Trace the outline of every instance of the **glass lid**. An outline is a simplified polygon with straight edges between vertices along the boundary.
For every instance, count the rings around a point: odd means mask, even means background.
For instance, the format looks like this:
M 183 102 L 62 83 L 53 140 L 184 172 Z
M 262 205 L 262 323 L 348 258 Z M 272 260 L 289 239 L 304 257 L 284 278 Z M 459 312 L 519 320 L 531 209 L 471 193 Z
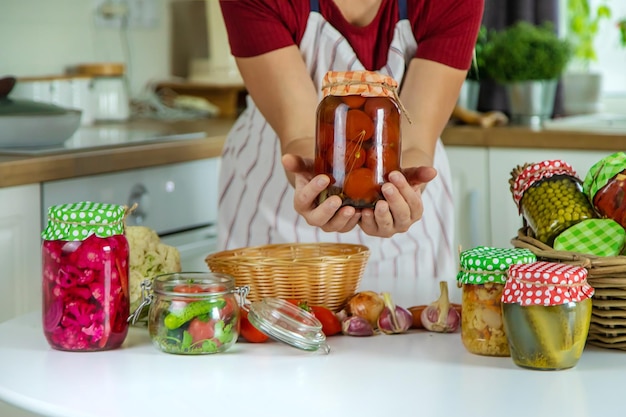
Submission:
M 308 312 L 282 299 L 274 298 L 266 298 L 259 301 L 252 302 L 249 307 L 248 318 L 251 324 L 264 333 L 273 338 L 296 348 L 308 351 L 320 351 L 326 354 L 330 353 L 330 348 L 326 342 L 326 337 L 322 331 L 322 325 L 317 318 Z

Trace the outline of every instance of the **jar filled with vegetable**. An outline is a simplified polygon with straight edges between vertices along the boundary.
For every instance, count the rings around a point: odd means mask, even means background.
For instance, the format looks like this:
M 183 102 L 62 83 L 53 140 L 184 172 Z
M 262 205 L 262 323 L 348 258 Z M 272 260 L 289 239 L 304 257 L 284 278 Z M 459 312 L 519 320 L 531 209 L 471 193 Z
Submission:
M 626 152 L 617 152 L 602 159 L 591 167 L 586 176 L 583 185 L 583 189 L 596 210 L 602 217 L 611 219 L 619 223 L 622 227 L 626 228 Z
M 247 289 L 236 288 L 233 277 L 227 274 L 207 272 L 183 272 L 158 275 L 151 281 L 144 281 L 144 303 L 133 313 L 133 317 L 140 316 L 142 307 L 149 303 L 148 329 L 153 345 L 165 353 L 196 355 L 218 353 L 226 351 L 237 341 L 239 329 L 240 305 L 235 294 L 243 294 L 240 299 L 243 303 Z M 152 288 L 152 295 L 147 291 Z
M 502 300 L 504 323 L 512 358 L 515 364 L 521 367 L 540 370 L 557 370 L 570 368 L 576 365 L 583 351 L 589 330 L 592 307 L 591 297 L 595 291 L 587 282 L 587 270 L 582 267 L 558 263 L 540 261 L 530 264 L 513 265 L 509 268 L 507 281 L 502 294 Z
M 128 330 L 129 302 L 128 283 L 129 261 L 129 247 L 124 232 L 125 207 L 111 204 L 82 202 L 53 206 L 48 209 L 48 225 L 42 233 L 42 306 L 43 331 L 49 344 L 54 349 L 69 351 L 99 351 L 113 349 L 122 345 Z
M 457 278 L 458 282 L 462 287 L 462 306 L 461 335 L 463 344 L 468 351 L 475 354 L 489 356 L 510 356 L 509 348 L 503 324 L 501 305 L 501 299 L 502 291 L 507 279 L 507 272 L 510 265 L 536 262 L 536 256 L 527 249 L 509 249 L 480 246 L 469 250 L 463 251 L 460 255 L 460 266 Z
M 518 207 L 520 213 L 538 240 L 550 246 L 558 235 L 569 227 L 585 219 L 596 217 L 594 210 L 582 190 L 582 182 L 577 176 L 572 166 L 561 160 L 546 160 L 535 164 L 527 164 L 521 167 L 517 167 L 512 171 L 510 181 L 513 198 Z
M 323 83 L 323 98 L 317 109 L 315 164 L 315 174 L 328 174 L 331 180 L 327 189 L 321 193 L 318 202 L 322 202 L 331 195 L 341 196 L 344 205 L 350 205 L 359 208 L 374 207 L 376 202 L 382 198 L 381 185 L 388 180 L 388 174 L 392 171 L 400 169 L 401 142 L 400 127 L 400 108 L 397 93 L 397 82 L 392 78 L 376 72 L 360 71 L 336 72 L 332 71 L 325 75 Z

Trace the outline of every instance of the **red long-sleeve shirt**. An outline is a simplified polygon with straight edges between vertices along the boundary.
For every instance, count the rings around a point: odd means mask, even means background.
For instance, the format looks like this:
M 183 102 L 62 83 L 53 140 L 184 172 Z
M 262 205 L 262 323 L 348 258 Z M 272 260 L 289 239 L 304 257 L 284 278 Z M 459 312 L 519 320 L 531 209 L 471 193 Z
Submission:
M 418 47 L 416 57 L 441 63 L 459 69 L 469 69 L 477 32 L 482 18 L 484 0 L 408 0 L 408 16 Z M 251 57 L 291 45 L 298 45 L 303 36 L 310 11 L 310 0 L 220 0 L 227 30 L 232 54 L 238 57 Z M 395 26 L 399 18 L 397 0 L 383 0 L 378 13 L 372 22 L 363 28 L 348 23 L 332 0 L 319 0 L 320 14 L 345 37 L 366 69 L 375 70 L 385 65 Z

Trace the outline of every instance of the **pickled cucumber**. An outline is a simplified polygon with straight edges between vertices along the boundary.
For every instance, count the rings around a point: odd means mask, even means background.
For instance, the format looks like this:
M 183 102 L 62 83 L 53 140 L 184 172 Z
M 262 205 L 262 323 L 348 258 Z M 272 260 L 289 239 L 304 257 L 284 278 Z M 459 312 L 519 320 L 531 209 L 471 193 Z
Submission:
M 565 175 L 558 175 L 541 180 L 525 191 L 521 201 L 522 213 L 538 240 L 551 246 L 558 235 L 571 226 L 583 220 L 595 217 L 594 211 L 586 195 L 582 192 L 580 184 L 575 178 Z

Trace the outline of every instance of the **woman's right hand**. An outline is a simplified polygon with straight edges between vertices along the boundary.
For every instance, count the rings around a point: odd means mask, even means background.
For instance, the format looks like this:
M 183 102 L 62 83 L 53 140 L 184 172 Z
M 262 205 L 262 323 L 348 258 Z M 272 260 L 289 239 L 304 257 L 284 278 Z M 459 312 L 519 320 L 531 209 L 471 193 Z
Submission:
M 327 188 L 330 178 L 324 174 L 314 176 L 313 161 L 293 154 L 285 153 L 282 158 L 283 166 L 287 173 L 293 175 L 293 183 L 295 191 L 294 200 L 294 209 L 312 226 L 319 227 L 326 232 L 336 232 L 345 233 L 355 228 L 360 220 L 361 212 L 350 206 L 341 207 L 342 202 L 340 196 L 331 196 L 317 206 L 318 195 Z

